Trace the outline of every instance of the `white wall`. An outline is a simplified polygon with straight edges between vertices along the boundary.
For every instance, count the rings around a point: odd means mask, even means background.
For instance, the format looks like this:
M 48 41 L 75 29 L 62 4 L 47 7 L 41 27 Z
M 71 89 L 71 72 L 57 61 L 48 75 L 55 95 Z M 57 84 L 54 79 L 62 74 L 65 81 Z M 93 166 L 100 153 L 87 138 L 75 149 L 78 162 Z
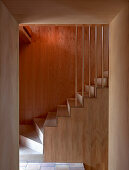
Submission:
M 18 124 L 19 120 L 18 107 L 18 25 L 1 1 L 0 2 L 0 170 L 18 170 L 18 142 Z
M 127 5 L 113 20 L 110 25 L 110 69 L 109 67 L 110 72 L 110 76 L 109 99 L 109 170 L 129 170 L 129 16 L 128 3 Z

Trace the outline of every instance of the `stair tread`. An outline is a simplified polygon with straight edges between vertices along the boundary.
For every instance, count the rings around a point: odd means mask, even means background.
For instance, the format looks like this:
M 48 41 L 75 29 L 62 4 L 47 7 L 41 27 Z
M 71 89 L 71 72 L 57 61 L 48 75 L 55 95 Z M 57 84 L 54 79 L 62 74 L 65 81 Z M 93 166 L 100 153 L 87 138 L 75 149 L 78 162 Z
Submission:
M 109 79 L 106 77 L 102 77 L 104 78 L 100 77 L 97 77 L 97 79 Z M 95 77 L 94 79 L 96 79 Z
M 90 85 L 85 85 L 85 91 L 87 94 L 83 97 L 87 96 L 85 97 L 89 97 L 90 94 L 90 97 L 94 97 L 95 95 L 95 85 L 91 85 L 89 86 Z
M 70 98 L 68 99 L 67 100 L 68 104 L 69 102 L 70 107 L 82 107 L 82 104 L 81 106 L 80 102 L 77 101 L 77 106 L 75 106 L 75 98 Z
M 89 92 L 84 92 L 84 97 L 89 97 Z M 79 93 L 82 97 L 82 92 L 78 92 L 78 95 Z
M 106 87 L 108 86 L 108 78 L 107 77 L 103 77 L 102 79 L 102 77 L 98 77 L 97 80 L 97 87 L 101 87 L 102 85 L 102 80 L 103 82 L 103 86 Z M 96 79 L 95 77 L 94 81 L 95 83 Z
M 40 144 L 42 144 L 41 141 L 38 136 L 35 129 L 34 125 L 20 125 L 20 135 L 25 137 L 29 139 L 34 141 L 35 142 L 36 142 Z
M 36 123 L 37 125 L 43 134 L 43 128 L 45 121 L 45 119 L 43 118 L 34 118 L 35 125 Z
M 59 105 L 57 108 L 57 117 L 64 117 L 67 116 L 65 117 L 69 116 L 69 114 L 68 110 L 67 105 Z
M 95 85 L 93 84 L 91 85 L 90 86 L 91 87 L 93 87 L 94 89 Z M 86 83 L 85 87 L 89 87 L 89 84 L 88 86 Z
M 45 121 L 44 126 L 45 127 L 56 127 L 57 125 L 57 112 L 49 112 Z

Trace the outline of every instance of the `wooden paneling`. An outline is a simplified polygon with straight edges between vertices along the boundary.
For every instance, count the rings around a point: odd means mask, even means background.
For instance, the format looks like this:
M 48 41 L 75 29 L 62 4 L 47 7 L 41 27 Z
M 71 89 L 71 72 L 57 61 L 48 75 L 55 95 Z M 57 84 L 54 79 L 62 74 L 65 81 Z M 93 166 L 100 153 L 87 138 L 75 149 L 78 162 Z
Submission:
M 32 32 L 32 40 L 31 44 L 25 45 L 20 45 L 20 122 L 23 123 L 31 122 L 32 118 L 40 116 L 46 116 L 47 112 L 54 111 L 56 110 L 57 105 L 65 103 L 67 98 L 74 96 L 75 66 L 75 46 L 76 30 L 75 25 L 59 26 L 42 26 L 30 25 Z M 82 86 L 81 84 L 82 74 L 81 69 L 82 71 L 82 26 L 79 26 L 78 29 L 78 65 L 78 91 L 80 91 Z M 91 25 L 91 78 L 91 82 L 93 85 L 95 72 L 94 56 L 95 50 L 94 43 L 95 25 Z M 85 25 L 85 83 L 88 83 L 88 26 L 90 25 Z M 101 70 L 100 66 L 101 56 L 101 25 L 98 25 L 98 43 L 97 47 L 98 65 L 98 76 L 101 76 Z M 105 57 L 109 58 L 107 50 L 108 46 L 108 42 L 105 37 Z M 105 34 L 108 38 L 108 25 L 104 25 L 105 30 Z M 105 71 L 107 68 L 105 66 Z
M 108 105 L 109 100 L 108 93 L 109 93 L 108 88 L 103 88 L 105 89 L 98 89 L 97 92 L 97 98 L 86 98 L 84 102 L 85 108 L 71 108 L 71 117 L 58 117 L 58 122 L 57 127 L 45 127 L 44 134 L 44 161 L 49 162 L 83 162 L 86 164 L 87 170 L 98 170 L 98 166 L 102 170 L 108 170 L 108 116 L 109 112 L 108 109 L 109 103 Z
M 18 136 L 19 118 L 19 112 L 18 108 L 19 105 L 18 100 L 19 102 L 18 95 L 18 43 L 18 25 L 17 23 L 8 11 L 1 1 L 0 2 L 0 153 L 0 169 L 3 170 L 18 170 L 19 168 L 19 158 L 18 160 L 19 154 L 19 143 L 18 139 L 19 135 Z

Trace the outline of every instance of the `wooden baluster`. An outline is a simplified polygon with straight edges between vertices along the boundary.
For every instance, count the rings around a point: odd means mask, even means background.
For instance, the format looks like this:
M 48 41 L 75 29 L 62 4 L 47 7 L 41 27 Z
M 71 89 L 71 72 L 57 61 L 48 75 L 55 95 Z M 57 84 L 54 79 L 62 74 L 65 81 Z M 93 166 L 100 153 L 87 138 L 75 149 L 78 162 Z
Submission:
M 91 37 L 91 26 L 89 26 L 89 98 L 91 96 L 90 92 L 91 78 L 91 73 L 90 75 L 91 70 L 90 61 L 91 63 L 90 59 L 91 55 L 90 57 L 91 53 L 90 52 L 91 48 L 90 50 Z
M 78 34 L 78 27 L 76 24 L 76 36 L 75 40 L 76 38 L 75 52 L 75 106 L 77 106 L 77 89 L 78 91 L 77 86 L 78 86 L 77 79 L 78 74 L 77 73 L 78 69 L 77 66 L 78 68 L 77 61 L 77 57 L 78 59 L 77 55 L 78 57 L 77 52 L 78 52 L 77 48 Z
M 104 87 L 103 82 L 104 74 L 103 76 L 104 70 L 104 27 L 102 25 L 102 89 Z
M 107 69 L 108 73 L 108 88 L 109 86 L 109 33 L 108 36 L 108 71 Z
M 94 90 L 95 94 L 95 98 L 97 95 L 97 78 L 98 70 L 98 66 L 97 53 L 97 24 L 95 27 L 95 92 Z
M 82 51 L 83 49 L 82 54 L 82 104 L 83 106 L 84 93 L 84 54 L 85 56 L 84 51 L 84 29 L 85 31 L 84 26 L 83 24 L 82 29 L 82 47 L 83 45 Z

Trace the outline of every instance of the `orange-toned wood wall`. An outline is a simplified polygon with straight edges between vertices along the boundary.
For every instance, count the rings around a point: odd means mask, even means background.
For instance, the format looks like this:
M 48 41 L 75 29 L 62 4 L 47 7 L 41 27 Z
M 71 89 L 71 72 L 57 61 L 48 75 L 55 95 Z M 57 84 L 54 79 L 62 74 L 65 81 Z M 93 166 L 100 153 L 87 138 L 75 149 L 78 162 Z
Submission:
M 47 112 L 56 110 L 57 105 L 64 104 L 67 98 L 74 96 L 75 62 L 75 49 L 76 29 L 74 25 L 60 26 L 54 26 L 30 25 L 32 32 L 32 39 L 30 44 L 21 44 L 20 47 L 20 123 L 30 123 L 34 117 L 46 116 Z M 78 90 L 82 89 L 81 88 L 81 84 L 82 48 L 82 29 L 79 25 L 78 32 Z M 94 54 L 95 52 L 95 25 L 91 25 L 91 43 L 90 47 L 91 51 L 91 80 L 92 84 L 95 74 Z M 104 70 L 108 70 L 108 25 L 104 25 Z M 85 25 L 85 83 L 88 83 L 88 36 L 88 25 Z M 98 68 L 98 76 L 102 75 L 101 74 L 101 32 L 101 25 L 98 25 L 98 41 L 97 46 Z

